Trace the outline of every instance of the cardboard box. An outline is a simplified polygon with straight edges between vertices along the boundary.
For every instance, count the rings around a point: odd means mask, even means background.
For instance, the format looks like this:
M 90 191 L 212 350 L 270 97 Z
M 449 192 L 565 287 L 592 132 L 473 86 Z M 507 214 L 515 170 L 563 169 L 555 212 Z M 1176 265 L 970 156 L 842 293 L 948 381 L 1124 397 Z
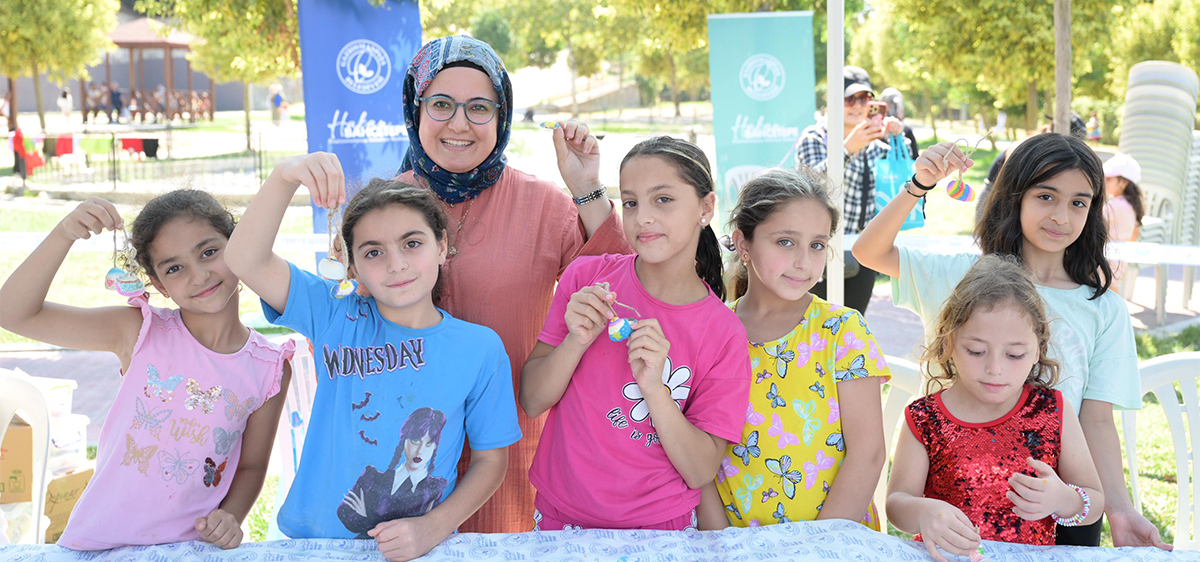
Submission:
M 33 441 L 32 428 L 21 421 L 18 417 L 14 417 L 0 444 L 0 503 L 32 502 L 32 487 Z
M 50 520 L 46 533 L 46 543 L 55 543 L 64 531 L 68 521 L 76 504 L 94 473 L 94 467 L 85 467 L 53 478 L 48 485 L 46 501 L 45 514 Z

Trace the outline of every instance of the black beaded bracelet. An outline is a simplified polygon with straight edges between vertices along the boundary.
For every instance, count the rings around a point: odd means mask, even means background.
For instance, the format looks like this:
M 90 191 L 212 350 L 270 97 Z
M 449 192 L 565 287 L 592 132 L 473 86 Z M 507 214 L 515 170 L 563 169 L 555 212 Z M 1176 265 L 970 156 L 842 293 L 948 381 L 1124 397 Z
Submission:
M 607 197 L 607 187 L 602 186 L 594 191 L 579 197 L 571 197 L 577 206 L 581 206 L 596 200 Z
M 920 189 L 924 191 L 928 191 L 932 190 L 936 186 L 926 186 L 916 181 L 915 174 L 911 177 L 910 181 L 913 185 Z

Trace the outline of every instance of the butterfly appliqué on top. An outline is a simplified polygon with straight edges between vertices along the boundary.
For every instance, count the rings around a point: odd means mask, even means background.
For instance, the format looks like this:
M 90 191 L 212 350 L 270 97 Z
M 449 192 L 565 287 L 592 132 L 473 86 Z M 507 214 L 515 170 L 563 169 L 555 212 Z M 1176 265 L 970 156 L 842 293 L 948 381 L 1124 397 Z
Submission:
M 225 400 L 228 404 L 225 408 L 225 415 L 228 420 L 240 422 L 252 412 L 257 404 L 257 397 L 250 397 L 240 402 L 237 395 L 233 390 L 225 389 L 223 395 Z
M 163 403 L 168 402 L 173 398 L 173 392 L 184 378 L 180 375 L 176 375 L 162 379 L 157 369 L 152 365 L 147 365 L 148 378 L 144 390 L 144 395 L 149 398 L 157 395 Z
M 214 410 L 214 403 L 217 398 L 221 397 L 224 391 L 223 387 L 219 385 L 214 386 L 206 390 L 202 390 L 198 382 L 194 379 L 189 379 L 185 387 L 188 395 L 184 405 L 187 410 L 193 410 L 199 408 L 206 414 L 211 414 Z

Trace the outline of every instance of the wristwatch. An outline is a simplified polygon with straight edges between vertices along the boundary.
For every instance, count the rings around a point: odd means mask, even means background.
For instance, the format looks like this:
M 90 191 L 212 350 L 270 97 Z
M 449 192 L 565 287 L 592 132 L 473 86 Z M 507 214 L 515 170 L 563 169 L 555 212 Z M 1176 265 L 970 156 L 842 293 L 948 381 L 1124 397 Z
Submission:
M 573 197 L 572 199 L 577 206 L 581 206 L 596 200 L 607 197 L 607 187 L 601 186 L 596 190 L 579 197 Z

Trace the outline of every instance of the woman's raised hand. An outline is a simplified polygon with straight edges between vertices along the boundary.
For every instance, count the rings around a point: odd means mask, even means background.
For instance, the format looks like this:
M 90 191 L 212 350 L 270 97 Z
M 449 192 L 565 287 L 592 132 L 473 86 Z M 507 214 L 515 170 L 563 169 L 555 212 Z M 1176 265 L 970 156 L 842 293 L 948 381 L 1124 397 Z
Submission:
M 590 131 L 587 125 L 573 121 L 568 121 L 553 129 L 553 140 L 559 169 L 563 179 L 573 196 L 580 197 L 596 190 L 601 186 L 599 178 L 600 152 L 599 141 Z

